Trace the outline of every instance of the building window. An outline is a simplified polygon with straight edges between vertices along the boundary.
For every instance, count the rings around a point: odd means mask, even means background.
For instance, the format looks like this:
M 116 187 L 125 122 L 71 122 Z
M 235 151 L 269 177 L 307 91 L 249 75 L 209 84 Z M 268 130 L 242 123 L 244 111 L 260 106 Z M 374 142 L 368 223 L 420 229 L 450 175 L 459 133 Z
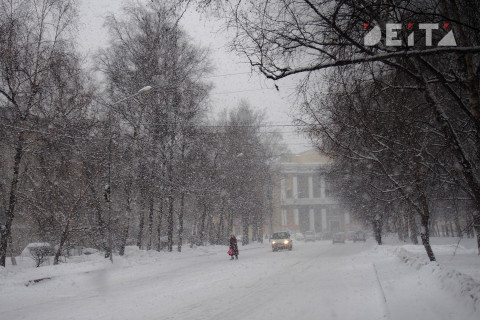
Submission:
M 320 186 L 321 188 L 321 182 L 320 175 L 313 175 L 312 179 L 313 195 L 314 198 L 321 198 L 321 191 Z
M 332 196 L 331 189 L 331 183 L 328 178 L 326 178 L 324 184 L 325 182 L 325 197 L 330 197 Z
M 297 178 L 297 184 L 298 194 L 298 198 L 307 198 L 309 197 L 308 188 L 308 176 L 306 175 L 298 175 Z
M 289 188 L 286 192 L 286 196 L 287 200 L 288 198 L 292 198 L 292 190 L 290 189 Z

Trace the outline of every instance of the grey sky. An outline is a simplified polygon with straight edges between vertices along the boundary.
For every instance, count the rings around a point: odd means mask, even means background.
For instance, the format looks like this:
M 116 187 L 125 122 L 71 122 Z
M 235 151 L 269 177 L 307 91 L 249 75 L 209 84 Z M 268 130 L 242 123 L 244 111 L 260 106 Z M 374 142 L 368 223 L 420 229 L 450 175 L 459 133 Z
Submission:
M 228 35 L 224 32 L 220 32 L 221 23 L 211 18 L 202 17 L 192 8 L 182 17 L 182 24 L 194 43 L 209 50 L 214 70 L 211 77 L 205 79 L 214 83 L 214 88 L 211 94 L 212 110 L 214 114 L 224 109 L 235 107 L 243 99 L 249 102 L 252 107 L 258 110 L 264 110 L 268 122 L 273 125 L 286 124 L 291 124 L 294 110 L 292 106 L 294 101 L 294 91 L 295 83 L 291 80 L 277 81 L 280 91 L 275 90 L 273 81 L 268 80 L 256 73 L 252 73 L 246 59 L 227 50 Z M 119 13 L 123 0 L 81 0 L 80 15 L 80 27 L 79 44 L 83 52 L 91 55 L 99 48 L 107 45 L 107 33 L 102 24 L 107 13 Z M 294 133 L 294 127 L 274 127 L 264 129 L 268 130 L 275 129 L 283 133 L 284 139 L 293 152 L 300 152 L 311 148 L 307 141 Z

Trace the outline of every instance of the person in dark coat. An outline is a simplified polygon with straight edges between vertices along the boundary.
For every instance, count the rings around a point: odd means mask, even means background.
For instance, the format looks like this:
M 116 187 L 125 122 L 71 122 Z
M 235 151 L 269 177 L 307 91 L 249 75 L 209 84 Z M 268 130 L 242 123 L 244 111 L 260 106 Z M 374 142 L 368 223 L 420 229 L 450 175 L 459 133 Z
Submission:
M 231 234 L 230 239 L 230 249 L 232 250 L 231 259 L 232 261 L 234 258 L 235 255 L 235 259 L 238 259 L 239 252 L 238 249 L 237 240 L 234 234 Z

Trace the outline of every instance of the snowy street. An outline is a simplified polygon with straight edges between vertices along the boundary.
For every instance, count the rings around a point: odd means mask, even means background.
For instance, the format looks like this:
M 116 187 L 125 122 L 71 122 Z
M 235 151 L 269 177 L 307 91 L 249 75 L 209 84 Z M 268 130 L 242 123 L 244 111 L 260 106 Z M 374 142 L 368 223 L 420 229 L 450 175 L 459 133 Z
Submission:
M 479 303 L 470 302 L 471 298 L 455 295 L 455 290 L 447 289 L 435 274 L 438 270 L 402 262 L 395 253 L 399 250 L 393 246 L 377 246 L 370 238 L 366 243 L 333 244 L 329 241 L 318 241 L 314 243 L 295 242 L 293 251 L 272 252 L 268 244 L 253 244 L 240 248 L 239 261 L 230 261 L 224 246 L 187 249 L 183 253 L 145 252 L 130 248 L 124 258 L 116 257 L 113 265 L 99 255 L 77 257 L 77 262 L 37 268 L 26 267 L 33 262 L 21 257 L 18 267 L 8 266 L 0 272 L 0 300 L 2 319 L 58 319 L 276 319 L 280 318 L 321 319 L 460 319 L 479 319 Z M 476 264 L 471 267 L 478 270 L 478 258 L 472 249 L 459 248 L 454 258 L 466 265 L 462 252 Z M 479 294 L 479 278 L 470 279 L 469 288 Z M 52 278 L 25 286 L 28 281 L 45 277 Z M 450 250 L 449 246 L 438 246 L 437 250 Z
M 307 0 L 77 0 L 0 0 L 0 320 L 437 320 L 480 320 L 480 1 L 464 0 L 379 1 Z

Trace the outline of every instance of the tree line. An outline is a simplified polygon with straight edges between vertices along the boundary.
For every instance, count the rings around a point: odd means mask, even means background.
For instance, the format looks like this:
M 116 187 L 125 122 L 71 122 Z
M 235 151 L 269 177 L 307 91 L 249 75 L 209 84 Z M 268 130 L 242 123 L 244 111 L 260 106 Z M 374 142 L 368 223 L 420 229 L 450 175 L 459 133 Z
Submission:
M 63 253 L 72 245 L 81 245 L 104 250 L 106 258 L 112 258 L 113 252 L 124 254 L 126 245 L 136 245 L 147 250 L 182 250 L 183 244 L 200 245 L 207 243 L 225 244 L 234 226 L 241 226 L 244 242 L 263 239 L 263 225 L 271 215 L 271 196 L 272 173 L 270 162 L 279 147 L 279 136 L 262 132 L 263 115 L 255 111 L 245 102 L 213 119 L 208 114 L 210 85 L 205 79 L 212 69 L 206 51 L 193 45 L 179 24 L 185 6 L 154 1 L 144 4 L 136 1 L 125 5 L 121 15 L 110 14 L 106 21 L 110 36 L 109 45 L 95 56 L 95 70 L 103 78 L 101 82 L 87 69 L 74 41 L 78 11 L 74 0 L 13 1 L 1 0 L 0 5 L 0 130 L 1 134 L 0 197 L 0 265 L 5 266 L 7 256 L 18 253 L 19 245 L 31 242 L 49 242 L 56 245 L 54 263 L 58 263 Z

